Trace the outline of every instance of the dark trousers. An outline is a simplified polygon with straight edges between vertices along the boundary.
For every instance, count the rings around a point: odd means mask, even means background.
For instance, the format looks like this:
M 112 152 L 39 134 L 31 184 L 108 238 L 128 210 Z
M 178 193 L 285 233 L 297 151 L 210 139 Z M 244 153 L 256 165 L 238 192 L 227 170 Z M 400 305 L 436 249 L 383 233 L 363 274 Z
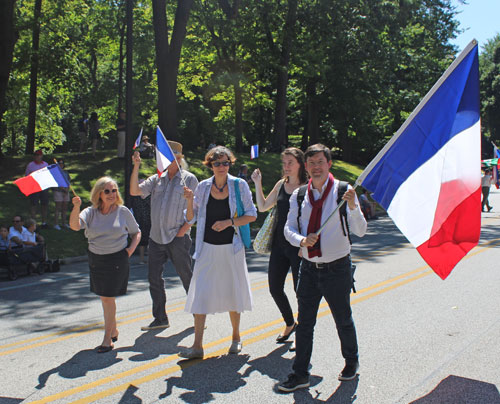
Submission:
M 166 296 L 163 275 L 164 265 L 170 258 L 174 267 L 182 282 L 183 286 L 187 294 L 192 275 L 191 259 L 190 250 L 192 241 L 188 234 L 183 237 L 175 237 L 169 244 L 158 244 L 149 238 L 148 254 L 148 273 L 149 287 L 152 300 L 152 310 L 154 318 L 163 321 L 167 319 L 165 306 L 166 302 Z
M 316 268 L 310 261 L 302 260 L 299 272 L 299 280 L 297 288 L 297 294 L 299 310 L 298 325 L 296 332 L 296 355 L 293 367 L 294 372 L 300 377 L 309 377 L 308 369 L 312 353 L 314 329 L 320 302 L 323 296 L 330 307 L 336 326 L 341 345 L 342 354 L 346 362 L 358 362 L 358 349 L 356 333 L 350 305 L 350 293 L 352 284 L 351 265 L 350 255 L 331 263 L 327 268 Z
M 298 256 L 299 248 L 291 246 L 287 241 L 286 243 L 274 243 L 272 249 L 269 264 L 268 274 L 269 290 L 277 306 L 280 311 L 287 326 L 292 326 L 295 322 L 292 309 L 288 299 L 284 291 L 284 285 L 289 270 L 291 267 L 293 279 L 294 291 L 297 287 L 299 269 L 301 258 Z
M 491 208 L 491 207 L 488 200 L 490 191 L 490 186 L 487 187 L 482 187 L 482 196 L 483 194 L 482 203 L 482 211 L 484 211 L 485 204 L 488 210 L 492 209 Z

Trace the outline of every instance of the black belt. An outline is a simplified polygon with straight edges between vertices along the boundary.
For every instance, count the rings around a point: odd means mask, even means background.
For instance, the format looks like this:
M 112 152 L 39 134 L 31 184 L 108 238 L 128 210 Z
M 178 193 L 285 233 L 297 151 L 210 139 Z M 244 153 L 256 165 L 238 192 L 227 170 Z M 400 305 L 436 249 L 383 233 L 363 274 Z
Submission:
M 304 262 L 309 266 L 318 269 L 328 269 L 344 263 L 345 262 L 350 259 L 350 255 L 348 253 L 348 255 L 333 261 L 324 263 L 322 262 L 314 262 L 303 259 L 303 263 Z

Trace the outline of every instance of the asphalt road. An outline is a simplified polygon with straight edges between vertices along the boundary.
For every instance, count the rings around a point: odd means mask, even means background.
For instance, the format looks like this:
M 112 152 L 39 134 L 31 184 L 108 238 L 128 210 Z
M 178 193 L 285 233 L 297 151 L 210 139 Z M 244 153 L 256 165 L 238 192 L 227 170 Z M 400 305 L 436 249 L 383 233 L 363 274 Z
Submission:
M 190 346 L 193 340 L 192 316 L 183 311 L 185 294 L 170 264 L 165 273 L 171 328 L 161 331 L 140 332 L 140 327 L 152 321 L 146 267 L 133 260 L 128 295 L 117 300 L 120 336 L 114 350 L 105 354 L 97 354 L 94 349 L 101 341 L 102 312 L 98 298 L 89 292 L 87 263 L 66 264 L 58 274 L 32 275 L 10 283 L 4 275 L 0 280 L 0 403 L 153 403 L 158 402 L 185 403 L 364 403 L 447 403 L 500 404 L 500 273 L 498 266 L 500 259 L 500 192 L 494 191 L 489 199 L 495 208 L 492 212 L 483 214 L 480 244 L 461 261 L 445 282 L 433 273 L 386 216 L 369 223 L 369 233 L 362 239 L 354 239 L 353 257 L 357 264 L 356 276 L 358 293 L 352 296 L 353 311 L 359 339 L 361 368 L 359 377 L 351 382 L 339 383 L 337 376 L 343 365 L 333 320 L 325 304 L 321 306 L 316 327 L 311 373 L 311 388 L 283 395 L 276 391 L 276 384 L 290 373 L 294 354 L 288 351 L 290 343 L 278 345 L 273 341 L 284 325 L 267 289 L 267 257 L 248 252 L 247 256 L 254 299 L 254 311 L 242 315 L 243 352 L 239 355 L 226 355 L 232 337 L 229 317 L 225 313 L 208 317 L 205 335 L 205 361 L 181 361 L 177 355 L 180 347 Z M 293 296 L 292 283 L 290 278 L 287 283 L 288 296 Z

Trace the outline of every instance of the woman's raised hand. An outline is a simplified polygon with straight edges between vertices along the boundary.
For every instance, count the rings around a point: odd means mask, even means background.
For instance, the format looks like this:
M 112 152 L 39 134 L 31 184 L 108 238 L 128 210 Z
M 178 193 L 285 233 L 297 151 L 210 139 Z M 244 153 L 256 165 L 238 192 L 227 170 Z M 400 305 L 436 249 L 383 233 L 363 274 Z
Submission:
M 262 175 L 259 168 L 256 168 L 251 175 L 251 179 L 257 184 L 258 183 L 260 184 L 262 180 Z
M 81 198 L 78 196 L 76 196 L 72 198 L 72 202 L 74 207 L 79 209 L 82 203 Z

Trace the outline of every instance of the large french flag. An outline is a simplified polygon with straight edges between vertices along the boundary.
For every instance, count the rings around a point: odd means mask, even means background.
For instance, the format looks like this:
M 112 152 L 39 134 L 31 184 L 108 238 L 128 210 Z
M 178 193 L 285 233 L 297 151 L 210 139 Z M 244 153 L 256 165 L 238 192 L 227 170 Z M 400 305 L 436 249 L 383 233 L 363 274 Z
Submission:
M 167 167 L 174 161 L 175 161 L 175 157 L 171 148 L 161 130 L 158 125 L 156 135 L 156 152 L 157 172 L 160 177 Z
M 15 180 L 14 182 L 19 188 L 23 194 L 28 195 L 53 187 L 69 187 L 69 183 L 64 176 L 58 164 L 53 164 L 36 171 L 25 177 Z
M 481 217 L 480 120 L 478 53 L 477 41 L 472 41 L 447 70 L 413 112 L 404 124 L 359 177 L 357 183 L 373 192 L 373 196 L 387 211 L 394 222 L 433 270 L 444 280 L 456 265 L 479 242 Z

